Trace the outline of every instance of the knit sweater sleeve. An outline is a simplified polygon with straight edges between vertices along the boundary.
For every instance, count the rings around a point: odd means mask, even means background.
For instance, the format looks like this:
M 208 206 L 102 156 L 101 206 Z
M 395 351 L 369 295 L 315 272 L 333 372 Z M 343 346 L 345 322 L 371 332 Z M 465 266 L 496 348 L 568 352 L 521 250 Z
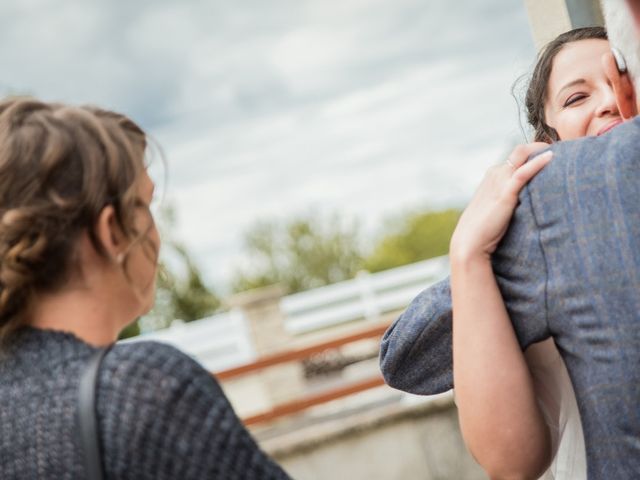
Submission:
M 115 347 L 106 357 L 100 375 L 97 406 L 106 479 L 173 479 L 276 480 L 289 478 L 285 472 L 259 448 L 236 415 L 216 380 L 192 359 L 170 346 L 151 342 L 142 342 Z

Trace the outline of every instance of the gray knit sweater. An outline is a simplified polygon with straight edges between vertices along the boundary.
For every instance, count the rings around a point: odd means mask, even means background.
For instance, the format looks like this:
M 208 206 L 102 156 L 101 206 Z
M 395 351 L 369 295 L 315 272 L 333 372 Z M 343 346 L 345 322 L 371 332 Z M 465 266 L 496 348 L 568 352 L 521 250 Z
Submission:
M 99 376 L 97 408 L 106 479 L 198 479 L 249 480 L 288 479 L 286 473 L 261 451 L 240 422 L 215 379 L 193 360 L 170 346 L 151 342 L 141 342 L 115 346 L 105 357 Z M 15 334 L 0 356 L 0 478 L 4 480 L 65 479 L 85 479 L 83 457 L 76 437 L 75 422 L 79 376 L 94 349 L 71 334 L 27 328 Z

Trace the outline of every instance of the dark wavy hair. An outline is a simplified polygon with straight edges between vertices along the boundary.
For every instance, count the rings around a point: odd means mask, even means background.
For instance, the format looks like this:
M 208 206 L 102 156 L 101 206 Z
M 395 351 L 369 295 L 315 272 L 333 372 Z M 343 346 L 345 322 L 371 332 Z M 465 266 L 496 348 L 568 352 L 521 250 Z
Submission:
M 146 136 L 141 128 L 124 115 L 92 107 L 77 107 L 43 102 L 28 98 L 14 98 L 0 102 L 0 340 L 22 325 L 24 314 L 36 294 L 53 291 L 64 284 L 73 265 L 75 245 L 80 233 L 87 232 L 94 247 L 102 256 L 107 255 L 93 230 L 101 210 L 108 205 L 113 205 L 117 223 L 127 237 L 135 239 L 134 213 L 138 200 L 134 184 L 145 167 Z
M 553 66 L 553 62 L 556 56 L 566 44 L 587 39 L 608 39 L 606 31 L 603 27 L 585 27 L 571 30 L 561 34 L 545 46 L 538 55 L 537 62 L 531 77 L 525 98 L 525 106 L 527 113 L 527 119 L 534 131 L 534 140 L 550 143 L 560 140 L 556 131 L 546 123 L 545 114 L 545 106 L 548 90 L 548 83 Z

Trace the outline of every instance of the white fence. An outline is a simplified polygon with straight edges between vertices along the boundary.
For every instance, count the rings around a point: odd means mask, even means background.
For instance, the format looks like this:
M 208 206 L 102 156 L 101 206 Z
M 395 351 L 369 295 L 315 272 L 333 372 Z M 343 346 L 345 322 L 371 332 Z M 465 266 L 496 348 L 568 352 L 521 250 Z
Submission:
M 178 321 L 173 322 L 169 328 L 138 336 L 128 341 L 142 341 L 151 340 L 169 344 L 188 354 L 201 363 L 203 367 L 211 371 L 217 371 L 253 361 L 256 357 L 247 325 L 243 314 L 238 308 L 229 311 L 199 320 L 186 323 Z
M 444 256 L 373 274 L 362 272 L 355 279 L 283 297 L 280 304 L 286 330 L 294 336 L 356 320 L 375 320 L 382 314 L 405 308 L 419 292 L 447 275 L 449 271 L 448 257 Z M 239 308 L 228 312 L 187 323 L 175 322 L 170 328 L 139 336 L 131 341 L 152 340 L 168 343 L 194 357 L 208 370 L 217 371 L 250 362 L 256 358 L 247 322 Z
M 372 274 L 364 271 L 354 279 L 284 297 L 280 305 L 285 318 L 285 328 L 293 334 L 300 334 L 358 319 L 375 320 L 381 314 L 405 308 L 418 293 L 431 284 L 445 277 L 449 271 L 448 257 L 444 256 Z

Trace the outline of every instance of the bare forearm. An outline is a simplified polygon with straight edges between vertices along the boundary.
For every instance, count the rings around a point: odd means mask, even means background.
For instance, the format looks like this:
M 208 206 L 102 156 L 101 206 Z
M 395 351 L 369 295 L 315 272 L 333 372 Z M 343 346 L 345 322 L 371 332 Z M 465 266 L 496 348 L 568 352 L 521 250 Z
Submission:
M 454 381 L 461 426 L 465 441 L 474 456 L 493 478 L 537 478 L 550 463 L 550 446 L 549 433 L 536 402 L 531 376 L 520 348 L 497 285 L 488 256 L 452 256 L 453 342 Z

